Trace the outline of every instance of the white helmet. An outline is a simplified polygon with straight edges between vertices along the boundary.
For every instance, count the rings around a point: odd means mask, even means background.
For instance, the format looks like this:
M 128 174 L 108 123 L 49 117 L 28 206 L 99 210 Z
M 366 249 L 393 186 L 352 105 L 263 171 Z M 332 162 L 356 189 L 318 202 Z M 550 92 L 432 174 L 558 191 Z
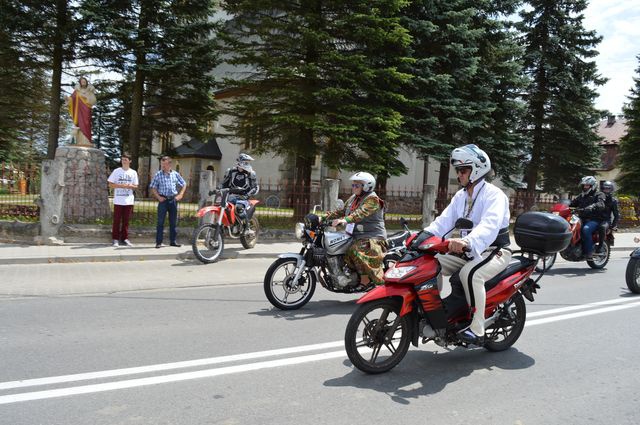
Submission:
M 595 188 L 597 182 L 594 176 L 586 176 L 581 179 L 579 186 L 583 189 L 583 193 L 587 193 Z M 591 187 L 585 191 L 584 189 L 585 184 Z
M 469 144 L 455 149 L 452 152 L 450 162 L 454 168 L 471 167 L 471 173 L 469 179 L 469 184 L 472 184 L 480 180 L 488 174 L 491 170 L 491 162 L 489 156 L 477 146 L 473 144 Z
M 255 160 L 249 155 L 244 153 L 240 153 L 240 154 L 236 161 L 237 161 L 237 167 L 250 173 L 253 171 L 251 164 L 248 162 Z
M 374 190 L 376 183 L 375 177 L 371 174 L 366 172 L 357 172 L 348 179 L 351 181 L 363 181 L 363 192 L 370 192 Z

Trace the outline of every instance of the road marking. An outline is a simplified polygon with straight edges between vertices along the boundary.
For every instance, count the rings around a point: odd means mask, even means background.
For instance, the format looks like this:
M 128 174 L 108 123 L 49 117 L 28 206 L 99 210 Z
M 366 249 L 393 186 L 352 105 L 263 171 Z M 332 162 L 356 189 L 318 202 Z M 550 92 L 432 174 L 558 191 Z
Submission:
M 288 366 L 347 356 L 344 350 L 338 351 L 283 359 L 212 369 L 153 377 L 99 384 L 73 387 L 51 390 L 0 396 L 0 404 L 5 404 L 83 394 L 93 393 L 173 382 L 203 378 L 284 366 Z
M 546 310 L 527 313 L 527 318 L 566 312 L 571 311 L 580 310 L 592 307 L 595 307 L 603 305 L 616 304 L 630 302 L 639 300 L 639 297 L 629 297 L 625 298 L 618 298 L 610 300 L 590 303 L 553 309 Z
M 22 393 L 0 396 L 0 404 L 5 404 L 116 390 L 225 375 L 278 367 L 295 365 L 323 360 L 346 357 L 345 350 L 315 354 L 202 370 L 142 378 L 40 391 Z M 325 343 L 235 355 L 188 361 L 71 375 L 0 383 L 0 389 L 7 389 L 54 384 L 143 373 L 236 361 L 249 360 L 265 357 L 340 347 L 344 344 L 343 340 Z M 640 302 L 636 297 L 629 300 L 612 300 L 595 303 L 585 304 L 583 308 L 602 305 L 624 302 L 625 304 L 600 308 L 528 321 L 525 326 L 532 326 L 627 309 L 640 306 Z M 553 310 L 557 311 L 570 311 L 582 306 L 574 306 Z
M 562 315 L 539 319 L 535 319 L 531 321 L 525 322 L 525 327 L 554 322 L 564 320 L 588 316 L 598 314 L 621 310 L 640 306 L 640 301 L 635 303 L 627 304 L 615 306 L 608 307 L 580 312 Z
M 4 382 L 0 383 L 0 390 L 55 384 L 120 376 L 170 370 L 176 369 L 210 365 L 239 361 L 256 359 L 266 357 L 275 356 L 328 349 L 340 347 L 344 345 L 344 341 L 336 341 L 334 342 L 324 343 L 249 353 L 193 360 L 119 369 L 43 378 Z

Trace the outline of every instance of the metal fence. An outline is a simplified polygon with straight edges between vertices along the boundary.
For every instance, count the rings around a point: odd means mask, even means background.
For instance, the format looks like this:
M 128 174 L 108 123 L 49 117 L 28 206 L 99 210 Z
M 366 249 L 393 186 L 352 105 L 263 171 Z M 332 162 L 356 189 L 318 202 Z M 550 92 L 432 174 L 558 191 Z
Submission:
M 38 197 L 40 189 L 40 168 L 39 164 L 22 164 L 0 163 L 0 219 L 20 219 L 24 221 L 34 221 L 38 219 L 39 215 L 39 208 L 34 201 Z
M 319 182 L 305 185 L 291 180 L 276 180 L 260 180 L 260 193 L 254 197 L 259 201 L 256 214 L 263 227 L 278 228 L 289 228 L 298 219 L 314 209 L 322 210 L 322 188 Z M 15 165 L 2 163 L 0 170 L 0 219 L 7 220 L 37 221 L 39 216 L 39 208 L 35 201 L 38 197 L 40 188 L 40 164 Z M 421 188 L 387 186 L 385 190 L 377 193 L 385 200 L 387 225 L 393 228 L 399 226 L 400 216 L 411 222 L 413 228 L 419 227 L 422 219 L 422 208 L 423 192 Z M 131 224 L 143 226 L 155 225 L 157 217 L 157 202 L 149 196 L 148 185 L 152 175 L 140 176 L 141 186 L 136 192 L 136 199 Z M 558 196 L 537 194 L 533 195 L 523 192 L 517 192 L 509 198 L 511 213 L 513 218 L 528 210 L 548 211 L 553 204 L 560 201 Z M 188 175 L 182 177 L 186 179 L 188 189 L 183 200 L 178 205 L 178 213 L 181 226 L 191 226 L 197 223 L 198 198 L 200 175 Z M 620 223 L 621 227 L 639 225 L 640 200 L 625 200 L 625 215 Z M 455 192 L 439 191 L 436 195 L 435 207 L 438 214 L 448 205 Z M 350 189 L 342 188 L 339 194 L 340 199 L 346 200 L 351 194 Z M 96 221 L 103 224 L 111 224 L 111 216 Z M 104 183 L 107 187 L 106 176 Z

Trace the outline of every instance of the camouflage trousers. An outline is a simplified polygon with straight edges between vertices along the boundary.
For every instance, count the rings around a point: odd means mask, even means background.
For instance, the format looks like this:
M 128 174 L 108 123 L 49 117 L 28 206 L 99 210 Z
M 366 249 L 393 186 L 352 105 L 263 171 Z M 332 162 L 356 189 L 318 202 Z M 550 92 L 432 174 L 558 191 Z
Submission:
M 368 276 L 371 282 L 376 285 L 384 284 L 383 275 L 383 260 L 386 249 L 386 241 L 378 239 L 359 239 L 350 246 L 345 255 L 345 261 L 352 269 L 356 270 L 359 274 Z

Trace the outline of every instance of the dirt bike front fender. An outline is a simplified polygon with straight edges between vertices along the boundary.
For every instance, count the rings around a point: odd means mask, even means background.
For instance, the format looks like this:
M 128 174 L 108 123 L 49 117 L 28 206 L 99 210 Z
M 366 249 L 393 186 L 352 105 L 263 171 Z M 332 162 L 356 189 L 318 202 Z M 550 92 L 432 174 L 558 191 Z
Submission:
M 400 317 L 409 314 L 413 309 L 413 303 L 417 296 L 417 295 L 413 289 L 413 285 L 393 284 L 395 285 L 382 285 L 375 288 L 361 297 L 357 302 L 359 304 L 370 302 L 379 299 L 393 297 L 398 297 L 402 299 L 402 305 L 400 313 Z

